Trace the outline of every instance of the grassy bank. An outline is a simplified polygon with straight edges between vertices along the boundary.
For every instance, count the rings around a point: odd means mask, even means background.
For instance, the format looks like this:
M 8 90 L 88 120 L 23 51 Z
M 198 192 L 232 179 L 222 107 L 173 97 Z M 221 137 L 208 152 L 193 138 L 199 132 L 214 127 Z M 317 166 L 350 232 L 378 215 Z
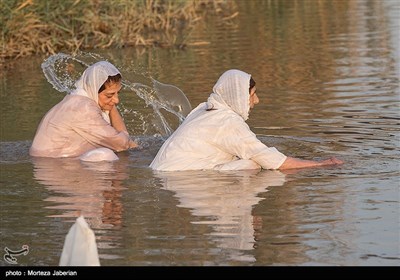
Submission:
M 188 34 L 193 26 L 207 15 L 218 15 L 221 19 L 230 17 L 235 14 L 235 2 L 231 0 L 94 0 L 1 0 L 0 24 L 1 28 L 0 55 L 0 65 L 7 60 L 37 54 L 53 54 L 60 51 L 66 51 L 72 53 L 81 50 L 96 48 L 121 48 L 129 46 L 151 46 L 184 48 L 188 43 Z

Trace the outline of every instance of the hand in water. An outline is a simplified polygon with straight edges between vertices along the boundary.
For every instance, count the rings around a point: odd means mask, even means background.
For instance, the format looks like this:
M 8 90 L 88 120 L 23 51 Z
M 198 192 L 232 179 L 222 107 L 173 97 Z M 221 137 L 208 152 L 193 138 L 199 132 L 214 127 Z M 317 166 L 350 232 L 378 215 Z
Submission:
M 129 143 L 129 147 L 130 149 L 137 148 L 139 145 L 134 140 L 130 140 Z
M 336 158 L 337 157 L 332 157 L 328 159 L 321 162 L 324 165 L 337 165 L 342 164 L 345 162 L 341 160 Z

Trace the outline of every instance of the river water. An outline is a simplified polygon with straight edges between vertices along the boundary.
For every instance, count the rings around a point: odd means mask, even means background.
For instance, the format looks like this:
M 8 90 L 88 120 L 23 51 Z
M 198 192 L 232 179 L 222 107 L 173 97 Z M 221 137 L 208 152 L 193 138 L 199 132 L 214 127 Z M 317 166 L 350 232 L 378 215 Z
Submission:
M 236 18 L 217 21 L 211 17 L 199 23 L 191 33 L 185 50 L 153 49 L 93 50 L 120 68 L 126 80 L 147 83 L 150 76 L 164 83 L 175 85 L 184 91 L 193 107 L 206 100 L 219 76 L 227 69 L 236 68 L 251 73 L 256 81 L 260 102 L 250 114 L 249 125 L 262 141 L 288 155 L 306 159 L 319 159 L 335 156 L 345 161 L 344 166 L 307 169 L 286 172 L 273 171 L 224 173 L 207 171 L 196 172 L 156 173 L 147 167 L 166 137 L 152 107 L 127 88 L 120 94 L 121 108 L 131 134 L 139 139 L 141 149 L 119 153 L 119 161 L 112 163 L 86 164 L 70 159 L 31 159 L 28 151 L 39 121 L 46 112 L 65 96 L 51 87 L 40 67 L 45 57 L 34 57 L 19 60 L 1 75 L 1 125 L 0 150 L 1 216 L 0 247 L 19 251 L 23 245 L 29 245 L 29 254 L 17 256 L 17 265 L 58 265 L 65 237 L 77 216 L 83 214 L 95 234 L 102 266 L 316 266 L 324 265 L 355 266 L 400 266 L 400 180 L 399 86 L 400 66 L 400 5 L 394 1 L 237 1 L 239 14 Z M 2 257 L 0 265 L 8 265 Z M 172 126 L 178 123 L 170 118 Z

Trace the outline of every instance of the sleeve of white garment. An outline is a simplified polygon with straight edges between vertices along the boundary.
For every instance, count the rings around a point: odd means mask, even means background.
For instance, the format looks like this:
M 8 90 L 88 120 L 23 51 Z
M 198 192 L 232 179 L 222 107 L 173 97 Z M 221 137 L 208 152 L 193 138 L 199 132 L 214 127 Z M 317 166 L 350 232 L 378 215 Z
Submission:
M 89 142 L 96 146 L 100 145 L 111 149 L 116 151 L 120 151 L 125 150 L 129 148 L 129 137 L 128 133 L 124 132 L 119 132 L 107 122 L 102 118 L 101 111 L 96 104 L 92 102 L 84 103 L 84 106 L 78 107 L 74 110 L 76 111 L 74 115 L 73 129 Z
M 283 163 L 288 158 L 274 147 L 269 147 L 262 143 L 250 129 L 248 125 L 239 117 L 233 117 L 229 119 L 227 125 L 223 126 L 227 128 L 220 132 L 221 135 L 216 135 L 216 139 L 220 139 L 221 148 L 227 152 L 237 156 L 241 159 L 250 159 L 256 162 L 264 169 L 278 169 Z

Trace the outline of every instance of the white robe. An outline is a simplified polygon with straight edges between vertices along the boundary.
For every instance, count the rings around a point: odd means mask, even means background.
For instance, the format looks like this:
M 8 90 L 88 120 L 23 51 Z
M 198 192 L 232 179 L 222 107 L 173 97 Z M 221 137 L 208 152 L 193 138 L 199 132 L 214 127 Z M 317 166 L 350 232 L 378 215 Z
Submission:
M 67 95 L 63 100 L 52 108 L 45 116 L 40 123 L 29 152 L 31 156 L 60 158 L 58 157 L 77 157 L 91 150 L 102 147 L 105 147 L 115 151 L 121 151 L 129 148 L 129 135 L 125 132 L 119 132 L 104 119 L 100 107 L 92 99 L 79 95 Z
M 231 70 L 224 73 L 214 87 L 214 91 L 210 96 L 207 102 L 202 103 L 192 111 L 174 133 L 166 140 L 150 165 L 151 169 L 163 171 L 196 170 L 205 170 L 213 169 L 217 170 L 266 169 L 278 169 L 283 163 L 288 158 L 273 147 L 268 147 L 259 140 L 246 123 L 249 109 L 249 87 L 250 75 L 238 70 Z M 214 108 L 207 112 L 207 108 Z
M 113 76 L 119 73 L 118 69 L 110 63 L 105 61 L 100 61 L 88 67 L 84 72 L 79 80 L 75 83 L 76 89 L 68 95 L 60 102 L 53 107 L 43 118 L 40 123 L 34 138 L 30 151 L 30 156 L 43 157 L 51 157 L 55 158 L 64 157 L 77 157 L 94 149 L 102 147 L 117 151 L 125 150 L 129 148 L 129 135 L 125 132 L 118 132 L 110 123 L 108 112 L 103 112 L 98 104 L 98 92 L 100 88 L 109 76 Z M 104 154 L 102 158 L 95 160 L 108 160 L 109 154 Z M 92 161 L 89 154 L 85 158 Z

